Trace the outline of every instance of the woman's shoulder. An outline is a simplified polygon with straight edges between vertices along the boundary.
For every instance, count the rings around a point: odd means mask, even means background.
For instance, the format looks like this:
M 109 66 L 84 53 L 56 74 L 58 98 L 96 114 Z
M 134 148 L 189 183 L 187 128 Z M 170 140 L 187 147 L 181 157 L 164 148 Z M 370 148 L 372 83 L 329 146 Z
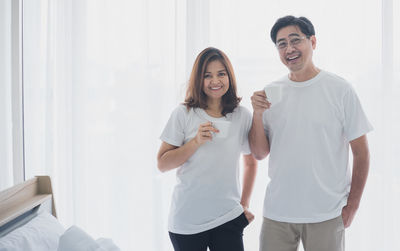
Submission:
M 241 105 L 239 105 L 234 109 L 233 114 L 234 115 L 240 118 L 243 117 L 251 117 L 251 113 L 250 113 L 249 109 Z
M 182 114 L 182 115 L 186 115 L 194 108 L 189 108 L 188 110 L 188 107 L 183 103 L 180 104 L 176 107 L 175 108 L 173 111 L 173 113 Z
M 238 105 L 234 110 L 233 112 L 242 113 L 250 113 L 249 109 L 242 105 Z
M 188 107 L 186 104 L 182 103 L 176 107 L 172 113 L 175 117 L 177 117 L 181 119 L 189 120 L 193 118 L 194 117 L 199 116 L 197 115 L 200 111 L 197 110 L 203 110 L 200 108 Z

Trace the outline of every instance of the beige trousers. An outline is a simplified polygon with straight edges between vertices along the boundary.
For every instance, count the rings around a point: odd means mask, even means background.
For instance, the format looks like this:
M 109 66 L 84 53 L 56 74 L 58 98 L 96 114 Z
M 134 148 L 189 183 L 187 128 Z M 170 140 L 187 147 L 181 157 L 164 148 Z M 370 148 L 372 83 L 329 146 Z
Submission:
M 340 216 L 330 220 L 318 223 L 307 223 L 303 224 L 279 222 L 268 219 L 264 217 L 260 237 L 260 251 L 297 251 L 301 239 L 305 251 L 345 251 L 345 230 L 341 214 Z

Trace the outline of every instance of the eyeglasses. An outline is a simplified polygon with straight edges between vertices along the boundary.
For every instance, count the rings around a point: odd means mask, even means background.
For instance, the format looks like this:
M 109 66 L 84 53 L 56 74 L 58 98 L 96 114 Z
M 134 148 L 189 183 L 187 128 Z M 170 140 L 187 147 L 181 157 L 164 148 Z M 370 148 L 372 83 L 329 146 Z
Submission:
M 289 40 L 289 43 L 285 40 L 282 40 L 277 43 L 276 42 L 276 46 L 279 50 L 283 50 L 287 48 L 288 46 L 288 44 L 290 44 L 290 46 L 294 47 L 300 44 L 305 39 L 309 37 L 303 36 L 301 37 L 294 37 Z

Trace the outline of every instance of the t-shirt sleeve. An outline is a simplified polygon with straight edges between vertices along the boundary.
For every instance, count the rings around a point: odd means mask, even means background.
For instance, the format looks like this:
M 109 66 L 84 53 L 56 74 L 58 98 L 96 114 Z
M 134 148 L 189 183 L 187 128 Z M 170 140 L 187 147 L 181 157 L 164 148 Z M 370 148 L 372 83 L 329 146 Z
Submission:
M 172 113 L 160 137 L 161 140 L 167 143 L 178 147 L 182 145 L 184 141 L 184 136 L 185 136 L 184 132 L 187 110 L 185 106 L 181 105 L 175 109 Z
M 251 154 L 251 152 L 248 139 L 248 135 L 251 128 L 252 120 L 252 116 L 250 112 L 246 108 L 242 107 L 242 120 L 244 124 L 243 125 L 243 133 L 241 149 L 242 153 L 243 154 L 248 155 L 246 154 Z
M 353 88 L 350 88 L 347 92 L 344 97 L 343 103 L 344 109 L 344 132 L 346 137 L 349 142 L 359 137 L 364 135 L 369 132 L 372 131 L 373 127 L 368 120 L 362 108 L 360 101 Z

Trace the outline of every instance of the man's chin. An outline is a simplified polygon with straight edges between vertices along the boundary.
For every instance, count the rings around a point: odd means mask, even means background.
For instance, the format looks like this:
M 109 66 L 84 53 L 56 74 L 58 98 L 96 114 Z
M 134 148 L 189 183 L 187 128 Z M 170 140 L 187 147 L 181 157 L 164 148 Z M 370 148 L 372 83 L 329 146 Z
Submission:
M 297 73 L 301 71 L 302 67 L 298 65 L 287 65 L 287 66 L 291 73 Z

